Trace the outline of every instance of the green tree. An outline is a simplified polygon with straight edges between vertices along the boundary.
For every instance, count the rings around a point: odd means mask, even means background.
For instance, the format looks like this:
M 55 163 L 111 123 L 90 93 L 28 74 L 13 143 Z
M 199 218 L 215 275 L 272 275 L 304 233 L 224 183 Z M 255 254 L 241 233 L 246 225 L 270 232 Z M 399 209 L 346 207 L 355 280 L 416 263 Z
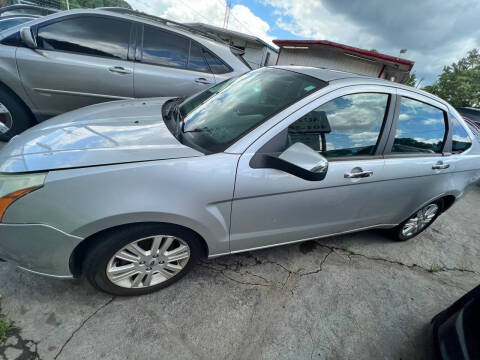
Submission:
M 131 6 L 124 0 L 70 0 L 69 3 L 71 9 L 80 8 L 87 8 L 110 7 L 121 7 L 131 9 Z M 67 8 L 66 4 L 66 0 L 29 0 L 29 2 L 42 6 L 63 9 Z M 6 0 L 9 5 L 18 2 L 15 0 Z
M 408 79 L 404 83 L 404 84 L 409 86 L 413 87 L 417 86 L 416 85 L 417 80 L 416 73 L 414 72 L 410 74 Z
M 455 107 L 474 106 L 480 106 L 480 53 L 478 49 L 473 49 L 467 53 L 467 56 L 452 64 L 444 67 L 442 72 L 439 76 L 437 81 L 432 85 L 423 89 L 442 98 L 449 102 Z
M 126 1 L 122 0 L 71 0 L 69 1 L 71 9 L 78 8 L 86 8 L 109 7 L 121 7 L 125 8 L 132 9 L 130 5 Z M 66 1 L 62 0 L 62 8 L 66 8 Z

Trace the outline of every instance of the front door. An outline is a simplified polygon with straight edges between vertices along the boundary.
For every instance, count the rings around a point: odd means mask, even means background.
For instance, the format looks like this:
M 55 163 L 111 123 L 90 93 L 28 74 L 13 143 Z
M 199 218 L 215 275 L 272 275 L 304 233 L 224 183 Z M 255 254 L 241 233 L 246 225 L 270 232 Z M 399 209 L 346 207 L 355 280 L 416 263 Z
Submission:
M 353 87 L 348 90 L 338 90 L 298 111 L 264 135 L 265 140 L 260 139 L 245 152 L 239 163 L 232 212 L 231 235 L 231 251 L 237 251 L 256 248 L 382 225 L 382 209 L 388 206 L 389 186 L 382 181 L 385 177 L 384 160 L 381 156 L 393 115 L 392 94 L 382 87 L 369 87 L 367 92 L 353 92 L 362 87 Z M 319 181 L 307 180 L 280 170 L 252 166 L 252 158 L 260 151 L 275 156 L 299 141 L 327 158 L 329 163 L 325 178 Z
M 18 48 L 16 56 L 20 75 L 28 94 L 38 109 L 39 114 L 49 116 L 54 115 L 85 106 L 105 101 L 128 98 L 133 98 L 133 62 L 127 60 L 132 25 L 130 21 L 103 16 L 83 15 L 57 19 L 53 22 L 42 23 L 38 26 L 37 39 L 38 48 L 34 50 L 27 48 Z

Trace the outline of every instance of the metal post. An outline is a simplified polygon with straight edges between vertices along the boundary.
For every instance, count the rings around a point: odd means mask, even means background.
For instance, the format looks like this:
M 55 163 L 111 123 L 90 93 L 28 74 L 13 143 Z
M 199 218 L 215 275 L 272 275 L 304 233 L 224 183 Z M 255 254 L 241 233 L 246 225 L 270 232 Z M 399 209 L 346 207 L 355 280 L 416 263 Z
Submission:
M 70 0 L 66 0 L 67 11 L 68 10 L 70 10 L 69 1 Z

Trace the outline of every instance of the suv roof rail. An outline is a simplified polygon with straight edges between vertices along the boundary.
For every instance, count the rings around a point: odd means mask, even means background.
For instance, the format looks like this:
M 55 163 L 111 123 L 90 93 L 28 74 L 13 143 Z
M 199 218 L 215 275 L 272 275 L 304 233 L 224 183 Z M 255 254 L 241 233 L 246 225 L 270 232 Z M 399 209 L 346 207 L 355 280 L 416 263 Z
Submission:
M 131 15 L 145 18 L 151 20 L 156 21 L 168 26 L 174 26 L 198 35 L 203 36 L 215 41 L 220 42 L 226 45 L 231 46 L 225 41 L 217 36 L 194 28 L 185 24 L 170 20 L 160 17 L 152 15 L 142 12 L 125 8 L 117 7 L 101 7 L 97 10 L 102 10 Z

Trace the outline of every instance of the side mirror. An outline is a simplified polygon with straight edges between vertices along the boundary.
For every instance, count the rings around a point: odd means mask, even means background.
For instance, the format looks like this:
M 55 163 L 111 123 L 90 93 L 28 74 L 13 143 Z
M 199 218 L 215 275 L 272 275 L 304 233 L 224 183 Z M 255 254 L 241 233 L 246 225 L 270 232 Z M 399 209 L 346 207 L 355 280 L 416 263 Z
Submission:
M 290 174 L 308 181 L 320 181 L 324 179 L 327 173 L 328 167 L 328 161 L 321 155 L 306 145 L 298 142 L 289 147 L 277 157 L 267 154 L 258 153 L 253 156 L 250 162 L 250 166 L 253 168 L 267 168 L 276 169 Z
M 37 48 L 37 45 L 35 37 L 32 35 L 31 28 L 29 27 L 24 27 L 20 29 L 20 37 L 23 42 L 30 48 L 34 49 Z
M 288 147 L 284 152 L 279 155 L 279 158 L 288 162 L 311 172 L 322 172 L 328 170 L 328 163 L 327 159 L 317 152 L 308 146 L 302 143 L 298 142 Z

